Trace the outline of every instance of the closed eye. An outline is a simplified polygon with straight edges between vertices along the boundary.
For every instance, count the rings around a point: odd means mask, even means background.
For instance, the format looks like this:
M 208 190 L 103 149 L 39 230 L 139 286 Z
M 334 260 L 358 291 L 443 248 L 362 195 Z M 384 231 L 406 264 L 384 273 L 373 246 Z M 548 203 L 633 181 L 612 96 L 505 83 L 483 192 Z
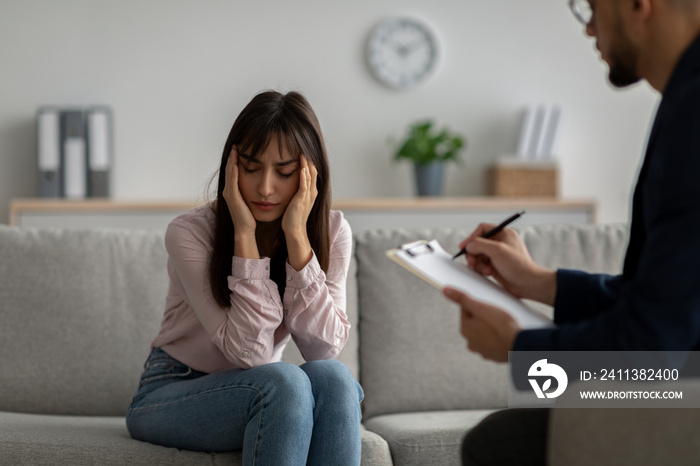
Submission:
M 277 172 L 280 177 L 286 179 L 290 178 L 296 171 L 297 170 L 294 170 L 288 173 Z

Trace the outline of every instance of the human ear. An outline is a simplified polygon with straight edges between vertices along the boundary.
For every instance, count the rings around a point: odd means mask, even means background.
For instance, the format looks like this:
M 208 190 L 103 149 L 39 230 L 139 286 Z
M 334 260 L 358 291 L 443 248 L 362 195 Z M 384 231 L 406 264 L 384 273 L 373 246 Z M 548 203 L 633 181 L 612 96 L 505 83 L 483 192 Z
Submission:
M 630 37 L 634 43 L 645 40 L 643 38 L 648 34 L 649 26 L 649 21 L 658 7 L 657 0 L 626 0 L 620 3 L 624 6 L 621 12 L 622 19 Z
M 656 0 L 633 0 L 633 10 L 636 15 L 640 15 L 641 19 L 647 19 L 650 14 L 653 10 L 652 4 Z

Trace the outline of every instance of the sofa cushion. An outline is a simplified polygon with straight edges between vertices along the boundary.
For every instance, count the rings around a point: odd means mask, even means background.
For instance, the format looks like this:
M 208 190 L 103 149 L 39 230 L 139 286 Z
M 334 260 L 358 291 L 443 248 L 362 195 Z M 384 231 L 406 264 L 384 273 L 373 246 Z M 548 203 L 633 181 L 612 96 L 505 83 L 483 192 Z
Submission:
M 0 326 L 4 335 L 0 339 L 0 411 L 108 416 L 124 414 L 135 391 L 151 341 L 158 332 L 163 313 L 168 283 L 166 268 L 167 254 L 164 247 L 162 232 L 103 229 L 31 229 L 0 226 Z M 348 316 L 353 327 L 352 336 L 338 358 L 346 364 L 357 378 L 357 295 L 353 261 L 348 282 Z M 303 361 L 292 341 L 282 357 L 289 362 Z
M 361 382 L 365 391 L 364 410 L 366 418 L 382 414 L 417 411 L 464 409 L 487 409 L 507 406 L 507 375 L 506 366 L 487 361 L 466 350 L 466 344 L 459 332 L 459 314 L 457 306 L 443 297 L 440 291 L 385 257 L 385 251 L 410 241 L 435 238 L 449 251 L 457 251 L 459 242 L 470 232 L 444 229 L 436 230 L 427 229 L 418 231 L 398 230 L 391 231 L 377 230 L 364 232 L 356 237 L 356 256 L 358 264 L 358 277 L 361 339 L 360 344 Z
M 610 407 L 580 408 L 557 408 L 560 403 L 565 406 L 575 405 L 581 385 L 573 384 L 557 401 L 550 414 L 548 437 L 548 464 L 555 466 L 584 466 L 592 464 L 639 465 L 700 465 L 700 435 L 696 432 L 700 421 L 700 409 L 673 407 L 673 403 L 680 400 L 669 400 L 666 408 L 653 408 L 648 400 L 626 400 L 632 403 L 636 402 L 639 407 L 615 408 Z M 670 382 L 649 381 L 645 382 L 608 381 L 601 383 L 597 388 L 619 392 L 631 390 L 640 391 L 672 391 L 682 393 L 683 406 L 694 406 L 700 398 L 700 378 L 690 377 Z M 586 390 L 595 389 L 586 382 Z
M 653 465 L 697 465 L 700 461 L 700 441 L 697 434 L 697 427 L 700 422 L 700 409 L 660 408 L 655 409 L 643 408 L 589 408 L 573 409 L 567 408 L 551 410 L 548 446 L 548 464 L 555 466 L 580 466 L 612 464 L 620 466 Z
M 421 466 L 433 464 L 461 464 L 461 443 L 466 433 L 488 415 L 493 410 L 467 410 L 463 411 L 448 411 L 392 414 L 373 417 L 366 422 L 367 428 L 378 434 L 388 442 L 395 466 Z
M 118 417 L 57 416 L 0 412 L 0 449 L 2 453 L 0 464 L 16 464 L 127 465 L 241 465 L 241 451 L 221 453 L 207 453 L 187 451 L 164 447 L 131 439 L 126 428 L 124 418 Z M 362 464 L 377 466 L 390 466 L 392 462 L 387 443 L 378 435 L 362 428 Z
M 364 403 L 366 417 L 390 413 L 430 410 L 473 409 L 499 408 L 507 405 L 507 379 L 506 366 L 484 361 L 481 357 L 466 350 L 466 343 L 459 333 L 459 314 L 457 306 L 445 299 L 439 291 L 385 257 L 386 250 L 417 239 L 437 239 L 449 251 L 457 251 L 459 244 L 471 230 L 425 229 L 419 230 L 366 231 L 356 237 L 361 335 L 361 380 L 366 396 Z M 561 225 L 522 226 L 518 229 L 534 260 L 549 268 L 576 268 L 596 272 L 619 273 L 627 239 L 627 228 L 623 225 Z M 551 315 L 551 308 L 539 304 L 538 309 Z
M 131 439 L 126 428 L 124 417 L 56 416 L 0 412 L 0 442 L 3 452 L 2 457 L 4 464 L 37 464 L 106 465 L 153 465 L 157 464 L 180 465 L 211 464 L 241 464 L 241 452 L 233 452 L 213 454 L 187 451 L 163 447 Z
M 0 324 L 4 334 L 0 342 L 0 410 L 53 414 L 114 415 L 125 413 L 138 381 L 138 377 L 148 353 L 148 344 L 158 330 L 167 289 L 166 255 L 161 234 L 153 232 L 106 231 L 4 228 L 0 229 Z
M 591 272 L 616 274 L 620 273 L 628 238 L 628 228 L 623 224 L 587 225 L 578 225 L 560 224 L 558 225 L 529 225 L 516 228 L 527 247 L 530 254 L 538 264 L 551 269 L 563 268 L 578 269 Z

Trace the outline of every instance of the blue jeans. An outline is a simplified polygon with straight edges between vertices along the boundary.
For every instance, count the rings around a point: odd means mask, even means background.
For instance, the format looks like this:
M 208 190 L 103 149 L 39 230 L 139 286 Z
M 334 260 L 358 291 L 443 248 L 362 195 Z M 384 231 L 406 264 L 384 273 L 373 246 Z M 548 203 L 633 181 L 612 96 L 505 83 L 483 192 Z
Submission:
M 128 411 L 126 421 L 132 438 L 160 445 L 182 449 L 211 452 L 243 450 L 243 465 L 359 465 L 361 449 L 360 433 L 362 389 L 345 365 L 335 360 L 312 361 L 299 366 L 282 362 L 267 364 L 246 370 L 236 369 L 209 374 L 196 371 L 174 359 L 161 349 L 155 347 L 146 362 L 137 392 Z

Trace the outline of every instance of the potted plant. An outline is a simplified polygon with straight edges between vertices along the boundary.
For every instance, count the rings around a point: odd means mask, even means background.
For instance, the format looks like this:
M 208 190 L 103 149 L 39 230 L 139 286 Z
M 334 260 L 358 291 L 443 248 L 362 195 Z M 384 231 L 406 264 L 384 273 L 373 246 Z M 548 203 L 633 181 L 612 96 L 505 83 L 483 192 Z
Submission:
M 407 137 L 400 146 L 394 156 L 395 160 L 407 159 L 414 163 L 417 190 L 419 196 L 438 196 L 442 194 L 444 170 L 444 164 L 449 161 L 459 161 L 459 153 L 464 146 L 463 138 L 459 135 L 451 133 L 446 127 L 440 131 L 434 130 L 432 121 L 417 122 L 411 126 Z

